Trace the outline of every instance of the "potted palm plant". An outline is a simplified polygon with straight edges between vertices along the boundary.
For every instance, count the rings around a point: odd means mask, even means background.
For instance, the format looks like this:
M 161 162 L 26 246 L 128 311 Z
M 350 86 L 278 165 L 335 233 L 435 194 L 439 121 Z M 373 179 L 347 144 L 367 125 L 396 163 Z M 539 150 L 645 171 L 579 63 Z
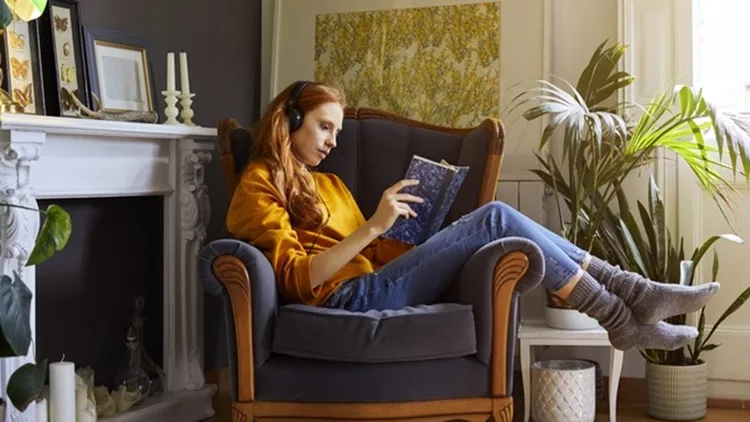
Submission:
M 735 174 L 742 173 L 750 181 L 750 162 L 750 125 L 740 116 L 723 112 L 708 101 L 700 92 L 686 86 L 677 86 L 673 90 L 657 93 L 651 103 L 642 105 L 617 103 L 618 91 L 631 85 L 635 79 L 630 73 L 618 70 L 618 64 L 627 48 L 617 42 L 609 47 L 606 41 L 597 47 L 575 86 L 563 80 L 557 85 L 544 80 L 534 81 L 538 86 L 522 91 L 511 103 L 510 113 L 520 109 L 525 119 L 532 121 L 546 116 L 549 120 L 542 134 L 537 157 L 540 167 L 531 170 L 554 192 L 563 236 L 584 249 L 626 269 L 637 271 L 623 251 L 612 247 L 620 223 L 611 210 L 626 179 L 652 162 L 659 150 L 668 151 L 690 168 L 700 184 L 726 216 L 726 208 L 732 206 L 729 193 L 737 189 L 719 171 L 729 169 Z M 541 154 L 556 132 L 561 132 L 561 137 L 552 141 L 561 144 L 561 156 L 558 160 L 551 153 Z M 565 304 L 549 295 L 547 307 L 566 308 Z M 705 143 L 705 135 L 710 131 L 715 136 L 717 148 Z M 725 151 L 729 154 L 730 165 L 721 161 Z M 565 212 L 571 217 L 564 221 Z
M 557 130 L 563 131 L 561 166 L 551 154 L 537 155 L 541 168 L 533 170 L 544 183 L 555 192 L 563 235 L 577 245 L 621 267 L 663 282 L 693 284 L 696 266 L 719 239 L 740 243 L 741 239 L 732 234 L 715 235 L 708 238 L 687 258 L 682 237 L 677 241 L 667 229 L 664 204 L 654 181 L 650 180 L 648 206 L 637 203 L 641 226 L 636 223 L 622 184 L 632 172 L 649 164 L 658 150 L 668 150 L 691 169 L 697 180 L 727 218 L 726 208 L 731 207 L 731 193 L 737 189 L 723 177 L 720 171 L 729 170 L 734 174 L 741 173 L 750 181 L 750 124 L 739 115 L 724 113 L 704 98 L 701 92 L 685 86 L 676 87 L 673 91 L 657 93 L 652 102 L 644 105 L 618 104 L 613 100 L 619 90 L 631 84 L 634 79 L 629 73 L 617 70 L 617 64 L 625 52 L 625 46 L 617 44 L 607 47 L 605 42 L 596 49 L 575 87 L 563 80 L 562 88 L 545 81 L 540 81 L 541 86 L 525 91 L 514 100 L 513 108 L 524 108 L 523 116 L 530 121 L 548 115 L 549 121 L 541 138 L 540 149 L 548 143 Z M 701 354 L 719 347 L 710 341 L 718 326 L 741 307 L 750 295 L 750 288 L 746 288 L 706 333 L 705 309 L 701 311 L 697 326 L 700 334 L 693 345 L 676 351 L 643 350 L 642 355 L 647 361 L 648 413 L 656 417 L 674 420 L 696 419 L 705 416 L 707 372 Z M 688 317 L 682 315 L 669 319 L 670 323 L 685 324 Z M 707 144 L 704 137 L 710 133 L 715 137 L 716 147 Z M 719 261 L 715 253 L 713 276 L 718 277 Z M 569 221 L 563 221 L 563 203 L 570 216 Z M 721 161 L 725 150 L 729 154 L 730 164 Z M 642 112 L 631 118 L 628 112 L 634 109 Z M 692 395 L 686 393 L 689 385 L 694 390 Z
M 692 345 L 672 351 L 646 349 L 640 351 L 646 362 L 647 401 L 646 410 L 648 415 L 659 419 L 676 421 L 695 420 L 705 417 L 707 408 L 708 369 L 706 361 L 702 357 L 703 353 L 716 349 L 719 345 L 711 342 L 712 337 L 721 323 L 743 306 L 750 296 L 750 286 L 747 286 L 725 310 L 707 333 L 706 326 L 705 307 L 701 311 L 697 322 L 698 336 Z M 620 249 L 621 254 L 628 257 L 630 265 L 649 278 L 693 286 L 697 267 L 717 242 L 722 240 L 737 243 L 744 243 L 742 239 L 731 233 L 710 236 L 687 257 L 683 238 L 672 235 L 666 225 L 665 208 L 661 195 L 653 179 L 650 179 L 648 207 L 638 202 L 641 225 L 637 224 L 623 195 L 620 202 L 619 231 L 615 236 L 618 240 L 611 242 L 611 247 Z M 719 258 L 714 249 L 711 280 L 718 280 Z M 666 321 L 673 324 L 687 324 L 687 315 L 680 315 Z

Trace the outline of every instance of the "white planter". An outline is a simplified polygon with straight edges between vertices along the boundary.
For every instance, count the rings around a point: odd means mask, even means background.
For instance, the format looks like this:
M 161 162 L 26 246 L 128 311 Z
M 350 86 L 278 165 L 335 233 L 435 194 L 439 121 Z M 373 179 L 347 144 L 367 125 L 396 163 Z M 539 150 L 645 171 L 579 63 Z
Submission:
M 567 330 L 587 330 L 599 328 L 599 323 L 594 319 L 583 313 L 582 313 L 575 309 L 566 309 L 548 306 L 545 306 L 544 315 L 545 324 L 551 328 Z
M 647 362 L 646 369 L 647 395 L 647 414 L 654 418 L 672 421 L 689 421 L 704 418 L 707 412 L 707 367 L 705 361 L 699 365 L 683 366 L 659 365 Z

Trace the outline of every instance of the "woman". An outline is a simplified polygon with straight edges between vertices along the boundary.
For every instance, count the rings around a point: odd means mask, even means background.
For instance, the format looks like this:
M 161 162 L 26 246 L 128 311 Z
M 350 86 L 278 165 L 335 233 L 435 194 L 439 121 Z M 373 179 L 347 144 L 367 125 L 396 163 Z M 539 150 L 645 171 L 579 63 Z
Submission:
M 543 251 L 546 269 L 542 283 L 545 288 L 577 309 L 596 319 L 607 331 L 614 347 L 625 350 L 635 347 L 674 350 L 696 339 L 697 331 L 694 327 L 669 325 L 661 320 L 671 316 L 692 312 L 703 307 L 719 287 L 718 283 L 689 287 L 653 282 L 633 273 L 623 271 L 582 250 L 536 223 L 514 209 L 499 202 L 490 203 L 466 215 L 416 248 L 381 236 L 399 219 L 416 216 L 409 203 L 421 202 L 420 198 L 401 192 L 404 187 L 419 183 L 415 180 L 402 180 L 385 190 L 373 216 L 366 220 L 343 182 L 335 175 L 311 171 L 336 147 L 336 138 L 342 127 L 346 97 L 340 90 L 320 83 L 298 82 L 288 87 L 274 99 L 252 130 L 256 149 L 232 199 L 227 218 L 228 229 L 236 237 L 248 241 L 263 250 L 275 272 L 281 294 L 289 301 L 350 310 L 391 309 L 434 302 L 448 287 L 470 256 L 483 245 L 503 237 L 518 236 L 530 239 Z

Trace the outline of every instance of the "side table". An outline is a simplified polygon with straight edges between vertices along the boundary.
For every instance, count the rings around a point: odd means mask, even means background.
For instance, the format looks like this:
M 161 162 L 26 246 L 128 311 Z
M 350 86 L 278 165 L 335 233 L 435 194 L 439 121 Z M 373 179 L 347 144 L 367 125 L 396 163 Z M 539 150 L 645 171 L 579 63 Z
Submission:
M 530 369 L 534 358 L 533 346 L 601 346 L 610 348 L 609 395 L 609 422 L 616 422 L 616 405 L 619 382 L 622 370 L 624 352 L 614 348 L 609 341 L 607 333 L 603 328 L 588 330 L 564 330 L 547 327 L 542 321 L 526 322 L 522 321 L 518 332 L 524 397 L 524 422 L 529 422 L 530 417 L 531 397 Z

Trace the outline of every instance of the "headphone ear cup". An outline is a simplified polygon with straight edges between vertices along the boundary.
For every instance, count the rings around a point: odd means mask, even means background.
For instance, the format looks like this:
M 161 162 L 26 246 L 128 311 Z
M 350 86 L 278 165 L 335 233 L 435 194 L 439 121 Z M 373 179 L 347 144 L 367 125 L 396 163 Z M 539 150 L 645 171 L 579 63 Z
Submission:
M 287 107 L 286 111 L 286 115 L 289 121 L 289 132 L 291 133 L 297 130 L 302 126 L 303 116 L 301 111 L 296 107 Z

